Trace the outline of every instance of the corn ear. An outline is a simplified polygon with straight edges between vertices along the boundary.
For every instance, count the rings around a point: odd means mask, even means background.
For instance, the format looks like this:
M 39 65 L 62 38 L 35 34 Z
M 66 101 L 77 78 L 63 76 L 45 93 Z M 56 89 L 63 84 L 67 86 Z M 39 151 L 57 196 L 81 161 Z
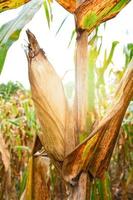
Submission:
M 42 134 L 39 135 L 40 140 L 45 149 L 49 156 L 55 159 L 55 160 L 62 161 L 64 158 L 64 145 L 65 129 L 67 106 L 65 95 L 61 80 L 56 73 L 54 69 L 47 59 L 42 49 L 40 49 L 39 45 L 34 35 L 28 30 L 27 33 L 29 41 L 29 51 L 27 56 L 29 65 L 29 78 L 31 87 L 32 95 L 33 100 L 35 105 L 36 111 L 42 130 Z

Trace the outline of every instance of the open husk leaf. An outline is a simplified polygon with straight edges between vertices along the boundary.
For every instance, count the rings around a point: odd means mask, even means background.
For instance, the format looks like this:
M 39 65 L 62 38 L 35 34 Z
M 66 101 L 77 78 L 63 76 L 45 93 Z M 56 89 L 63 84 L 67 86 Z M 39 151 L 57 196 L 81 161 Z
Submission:
M 65 131 L 65 127 L 67 112 L 67 107 L 66 98 L 64 92 L 64 91 L 61 80 L 57 74 L 56 73 L 54 69 L 47 59 L 44 52 L 43 51 L 39 46 L 37 41 L 34 35 L 29 31 L 27 31 L 27 33 L 29 41 L 29 50 L 28 54 L 29 72 L 29 77 L 31 88 L 32 93 L 32 97 L 34 102 L 37 114 L 37 116 L 40 122 L 42 130 L 42 134 L 39 135 L 40 140 L 46 151 L 50 157 L 56 159 L 54 160 L 62 161 L 64 158 L 64 152 L 65 144 L 64 146 Z
M 123 118 L 130 101 L 133 96 L 133 67 L 131 66 L 130 66 L 123 78 L 116 93 L 116 95 L 114 99 L 113 107 L 101 121 L 98 126 L 92 132 L 88 138 L 81 144 L 75 148 L 75 150 L 66 157 L 63 164 L 63 171 L 64 179 L 69 182 L 73 179 L 77 177 L 82 171 L 89 171 L 92 177 L 102 177 L 104 174 L 105 170 L 107 170 L 111 157 L 114 147 L 116 143 L 122 121 Z

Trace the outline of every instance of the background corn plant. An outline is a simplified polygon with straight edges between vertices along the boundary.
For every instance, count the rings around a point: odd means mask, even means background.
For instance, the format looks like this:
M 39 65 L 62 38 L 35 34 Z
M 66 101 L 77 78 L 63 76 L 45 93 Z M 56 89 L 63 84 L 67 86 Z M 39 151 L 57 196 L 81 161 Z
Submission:
M 10 155 L 6 157 L 7 163 L 6 161 L 7 171 L 4 170 L 4 166 L 1 159 L 0 170 L 0 175 L 1 179 L 0 184 L 0 199 L 7 199 L 11 198 L 14 199 L 18 199 L 18 198 L 24 189 L 27 175 L 26 168 L 29 157 L 31 153 L 31 146 L 33 142 L 33 137 L 37 132 L 39 130 L 39 126 L 37 124 L 34 111 L 33 102 L 32 103 L 30 92 L 24 89 L 21 84 L 9 82 L 8 84 L 0 84 L 0 122 L 1 120 L 0 129 L 0 133 L 5 145 L 5 147 Z M 1 156 L 3 156 L 4 152 L 3 153 Z

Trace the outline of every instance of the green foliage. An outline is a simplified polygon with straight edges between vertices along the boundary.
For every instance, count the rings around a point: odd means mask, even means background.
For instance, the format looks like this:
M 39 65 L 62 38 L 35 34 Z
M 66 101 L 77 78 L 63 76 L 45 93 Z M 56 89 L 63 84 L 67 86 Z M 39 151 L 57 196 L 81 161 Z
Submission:
M 61 23 L 56 33 L 56 35 L 57 35 L 63 26 L 68 17 L 69 16 L 66 16 Z
M 1 85 L 0 83 L 0 97 L 1 97 L 6 100 L 9 100 L 11 96 L 11 95 L 15 94 L 16 91 L 17 93 L 18 89 L 24 90 L 22 89 L 24 89 L 22 85 L 18 82 L 16 83 L 12 83 L 14 82 L 10 81 L 6 84 L 2 83 Z
M 68 44 L 68 48 L 69 48 L 71 44 L 75 34 L 76 34 L 76 30 L 74 29 L 71 34 L 70 40 Z
M 22 180 L 20 181 L 19 192 L 19 196 L 21 196 L 21 195 L 24 191 L 26 184 L 28 173 L 27 174 L 27 169 L 24 169 L 22 177 Z
M 112 198 L 111 191 L 110 178 L 108 173 L 106 173 L 104 178 L 101 180 L 97 179 L 97 180 L 93 182 L 91 190 L 91 195 L 90 200 L 98 200 L 96 199 L 103 200 L 111 200 Z
M 120 0 L 118 4 L 109 12 L 112 13 L 112 14 L 118 12 L 129 2 L 131 1 L 129 0 Z
M 89 27 L 89 28 L 93 27 L 95 23 L 96 23 L 98 18 L 95 12 L 91 11 L 93 12 L 89 13 L 89 15 L 86 15 L 83 20 L 83 23 L 84 29 Z
M 48 25 L 49 29 L 53 18 L 53 17 L 51 5 L 51 1 L 47 0 L 44 0 L 44 3 L 43 3 L 46 17 Z
M 124 48 L 125 61 L 125 65 L 127 68 L 128 63 L 129 64 L 133 57 L 133 44 L 131 43 L 130 43 Z
M 26 4 L 22 10 L 16 18 L 3 25 L 0 29 L 0 64 L 0 74 L 2 71 L 3 67 L 8 50 L 11 46 L 19 37 L 21 31 L 26 24 L 33 18 L 34 14 L 38 11 L 42 4 L 42 0 L 37 1 L 35 0 L 32 1 Z

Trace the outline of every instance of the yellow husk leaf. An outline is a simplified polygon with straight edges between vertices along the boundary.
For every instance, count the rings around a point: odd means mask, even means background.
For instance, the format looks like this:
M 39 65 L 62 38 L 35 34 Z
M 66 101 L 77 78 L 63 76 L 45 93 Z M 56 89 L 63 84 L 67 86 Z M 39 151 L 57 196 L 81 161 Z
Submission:
M 31 0 L 12 0 L 8 1 L 10 0 L 4 0 L 6 1 L 1 1 L 0 4 L 0 12 L 7 11 L 5 10 L 13 9 L 25 4 Z

